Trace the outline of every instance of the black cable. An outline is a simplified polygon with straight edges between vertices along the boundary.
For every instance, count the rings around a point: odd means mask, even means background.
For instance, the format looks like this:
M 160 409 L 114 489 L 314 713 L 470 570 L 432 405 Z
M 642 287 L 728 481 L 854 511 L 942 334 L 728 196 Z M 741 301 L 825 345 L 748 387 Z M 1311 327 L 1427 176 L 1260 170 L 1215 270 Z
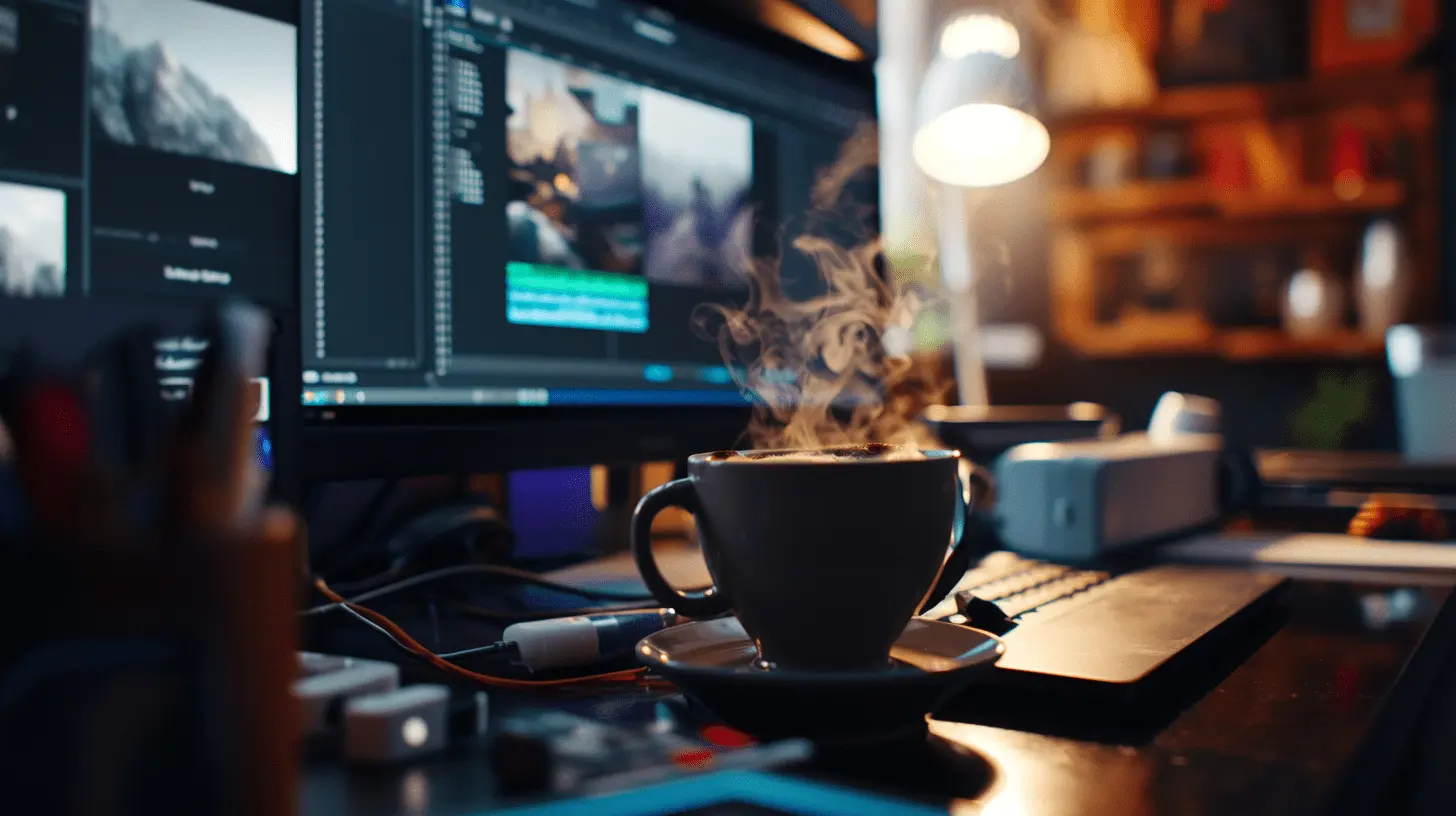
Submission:
M 647 608 L 638 603 L 568 609 L 545 609 L 510 611 L 492 609 L 458 601 L 450 601 L 457 610 L 470 617 L 496 622 L 521 622 L 593 615 L 613 614 L 631 611 L 642 611 Z
M 392 641 L 410 650 L 415 657 L 433 668 L 489 686 L 516 688 L 564 687 L 569 685 L 591 681 L 618 680 L 637 680 L 644 668 L 628 669 L 589 675 L 548 679 L 522 679 L 483 674 L 467 669 L 441 657 L 415 640 L 397 624 L 385 616 L 369 608 L 352 604 L 330 588 L 323 579 L 316 579 L 315 586 L 327 597 L 342 605 L 357 618 L 366 619 L 375 630 L 389 633 Z M 480 647 L 480 651 L 494 651 L 497 644 L 490 644 L 486 647 Z M 513 647 L 514 643 L 499 644 L 501 649 Z
M 508 641 L 499 641 L 488 645 L 439 654 L 436 656 L 446 660 L 455 660 L 459 658 L 487 655 L 513 651 L 518 647 L 516 643 Z
M 357 546 L 370 530 L 375 526 L 393 494 L 400 485 L 401 480 L 397 478 L 383 480 L 378 488 L 372 491 L 364 506 L 348 529 L 338 540 L 344 546 L 350 547 L 348 553 L 335 561 L 324 574 L 333 573 L 350 565 L 371 554 L 369 548 Z M 319 489 L 319 503 L 322 503 L 323 490 Z
M 650 601 L 652 596 L 648 593 L 618 590 L 598 589 L 573 585 L 553 580 L 532 572 L 499 565 L 462 565 L 427 572 L 380 587 L 350 598 L 351 602 L 361 603 L 389 595 L 424 584 L 460 575 L 475 574 L 507 578 L 523 583 L 595 600 Z M 326 604 L 301 611 L 299 615 L 308 616 L 323 614 L 338 608 L 339 604 Z M 546 617 L 559 617 L 559 613 L 550 613 Z
M 415 660 L 423 660 L 422 656 L 397 638 L 390 632 L 351 607 L 346 605 L 338 605 L 352 616 L 385 637 L 399 650 Z
M 405 572 L 403 564 L 396 564 L 381 572 L 358 580 L 345 582 L 341 581 L 336 584 L 335 589 L 346 596 L 350 596 L 379 589 L 398 579 Z

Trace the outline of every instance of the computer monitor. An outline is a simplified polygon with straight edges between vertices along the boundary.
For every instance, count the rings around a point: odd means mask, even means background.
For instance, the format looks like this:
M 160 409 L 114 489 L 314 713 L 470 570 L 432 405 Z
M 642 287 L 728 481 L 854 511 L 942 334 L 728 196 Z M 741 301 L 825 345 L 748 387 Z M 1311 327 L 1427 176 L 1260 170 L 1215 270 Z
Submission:
M 690 13 L 700 5 L 651 6 L 624 0 L 447 0 L 310 0 L 303 12 L 305 145 L 302 155 L 305 471 L 316 479 L 659 459 L 734 443 L 747 422 L 746 403 L 713 344 L 693 333 L 692 314 L 703 302 L 743 302 L 749 258 L 775 252 L 784 231 L 808 208 L 813 181 L 857 127 L 875 115 L 871 65 L 836 59 L 766 31 Z
M 168 397 L 185 398 L 204 345 L 201 340 L 205 304 L 227 295 L 247 299 L 269 308 L 276 320 L 270 376 L 257 383 L 258 454 L 274 472 L 274 491 L 294 496 L 298 373 L 298 193 L 297 170 L 298 0 L 0 0 L 0 367 L 12 347 L 27 342 L 60 364 L 75 362 L 124 329 L 148 324 L 164 333 L 157 345 L 158 383 Z

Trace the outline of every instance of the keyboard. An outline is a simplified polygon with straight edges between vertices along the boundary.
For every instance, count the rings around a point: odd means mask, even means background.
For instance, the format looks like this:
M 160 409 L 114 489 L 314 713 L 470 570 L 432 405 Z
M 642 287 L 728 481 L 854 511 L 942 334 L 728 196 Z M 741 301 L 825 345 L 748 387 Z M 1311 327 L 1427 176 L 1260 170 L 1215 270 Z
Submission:
M 947 598 L 923 616 L 996 632 L 1007 643 L 1007 654 L 998 662 L 993 684 L 1032 688 L 1055 688 L 1070 692 L 1112 692 L 1122 697 L 1137 696 L 1178 659 L 1195 659 L 1199 650 L 1253 618 L 1276 599 L 1288 580 L 1278 576 L 1235 569 L 1159 565 L 1122 573 L 1072 568 L 997 551 L 969 570 Z
M 967 624 L 975 616 L 977 629 L 992 626 L 999 629 L 1040 616 L 1110 580 L 1111 574 L 1105 571 L 1085 570 L 1024 558 L 1008 552 L 998 552 L 991 555 L 967 572 L 945 603 L 955 605 L 957 611 L 942 615 L 949 622 Z M 966 608 L 971 598 L 995 605 L 974 609 Z M 986 620 L 981 614 L 995 615 L 998 611 L 1003 621 Z
M 990 683 L 1020 689 L 1065 693 L 1071 696 L 1136 698 L 1153 687 L 1180 658 L 1194 658 L 1275 601 L 1286 581 L 1276 576 L 1239 569 L 1193 566 L 1161 565 L 1128 572 L 1077 569 L 1029 559 L 1004 551 L 990 554 L 966 572 L 948 597 L 921 616 L 992 630 L 1008 644 Z M 558 580 L 623 589 L 645 590 L 629 556 L 620 554 L 552 574 Z M 702 586 L 712 582 L 699 551 L 689 547 L 663 547 L 657 558 L 669 580 L 682 587 Z

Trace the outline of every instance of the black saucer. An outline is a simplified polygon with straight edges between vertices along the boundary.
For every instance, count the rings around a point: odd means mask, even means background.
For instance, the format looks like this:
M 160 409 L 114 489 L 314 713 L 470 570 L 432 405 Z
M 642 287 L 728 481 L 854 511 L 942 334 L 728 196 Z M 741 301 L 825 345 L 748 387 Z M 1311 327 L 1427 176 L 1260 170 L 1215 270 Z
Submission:
M 639 659 L 733 727 L 760 738 L 806 737 L 819 741 L 876 741 L 924 731 L 926 716 L 988 672 L 1006 648 L 1002 642 L 986 632 L 946 623 L 917 619 L 911 621 L 891 652 L 892 665 L 878 671 L 816 672 L 759 669 L 755 664 L 757 652 L 737 619 L 727 618 L 671 627 L 642 639 L 637 650 Z

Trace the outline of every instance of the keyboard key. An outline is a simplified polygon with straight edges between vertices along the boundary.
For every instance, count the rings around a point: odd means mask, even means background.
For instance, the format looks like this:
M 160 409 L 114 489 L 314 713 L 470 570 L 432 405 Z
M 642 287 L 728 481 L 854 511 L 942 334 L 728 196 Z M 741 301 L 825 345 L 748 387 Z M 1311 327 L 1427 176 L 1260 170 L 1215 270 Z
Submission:
M 975 594 L 989 600 L 998 600 L 1012 596 L 1062 577 L 1071 572 L 1070 568 L 1054 565 L 1044 565 L 975 588 Z
M 999 600 L 997 605 L 1008 617 L 1018 618 L 1032 611 L 1050 604 L 1065 600 L 1091 587 L 1107 581 L 1109 576 L 1105 573 L 1079 571 L 1013 596 Z
M 1089 602 L 1105 592 L 1116 591 L 1119 581 L 1114 578 L 1104 581 L 1092 584 L 1074 593 L 1046 601 L 1018 615 L 1016 619 L 1019 624 L 1064 614 L 1070 610 Z

